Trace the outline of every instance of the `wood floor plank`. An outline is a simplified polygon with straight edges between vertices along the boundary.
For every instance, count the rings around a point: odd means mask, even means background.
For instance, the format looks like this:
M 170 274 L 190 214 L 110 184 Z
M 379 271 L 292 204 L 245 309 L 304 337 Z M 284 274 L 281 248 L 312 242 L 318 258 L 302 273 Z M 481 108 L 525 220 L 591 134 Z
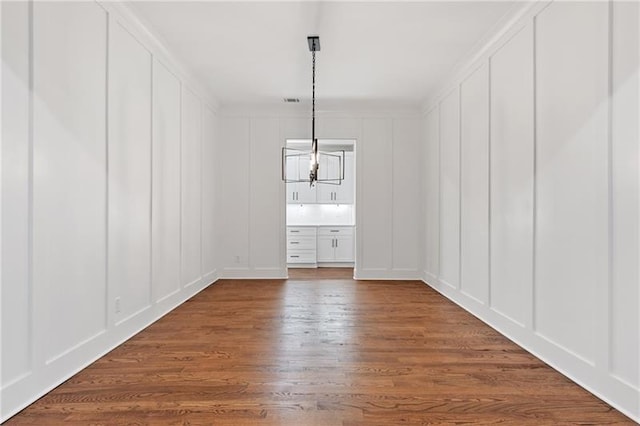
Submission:
M 303 270 L 290 270 L 290 280 L 220 280 L 96 362 L 9 420 L 6 425 L 125 425 L 338 425 L 347 426 L 407 424 L 490 424 L 539 425 L 578 424 L 634 424 L 630 420 L 420 282 L 410 281 L 353 281 L 353 269 Z

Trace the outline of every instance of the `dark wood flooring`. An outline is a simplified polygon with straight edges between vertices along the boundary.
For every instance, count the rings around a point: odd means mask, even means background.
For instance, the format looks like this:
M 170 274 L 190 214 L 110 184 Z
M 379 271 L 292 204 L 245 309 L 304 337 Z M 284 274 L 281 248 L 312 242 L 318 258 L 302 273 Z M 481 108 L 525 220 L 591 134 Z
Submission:
M 113 424 L 247 425 L 296 425 L 496 424 L 531 425 L 586 424 L 633 424 L 629 419 L 549 367 L 425 285 L 414 281 L 353 281 L 352 270 L 290 270 L 290 280 L 221 280 L 85 369 L 8 421 L 6 425 Z

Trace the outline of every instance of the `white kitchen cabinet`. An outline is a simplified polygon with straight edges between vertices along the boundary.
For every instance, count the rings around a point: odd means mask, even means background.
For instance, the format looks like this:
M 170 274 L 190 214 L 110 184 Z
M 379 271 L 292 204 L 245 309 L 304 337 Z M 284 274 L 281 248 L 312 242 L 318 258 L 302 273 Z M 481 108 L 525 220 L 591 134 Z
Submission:
M 335 237 L 331 236 L 319 236 L 317 239 L 317 262 L 333 262 L 335 259 Z
M 287 263 L 294 267 L 296 264 L 313 265 L 320 263 L 349 263 L 354 262 L 354 234 L 352 226 L 339 226 L 335 227 L 329 226 L 303 226 L 299 227 L 287 226 Z
M 354 159 L 353 152 L 346 152 L 344 159 L 344 166 L 338 157 L 327 155 L 321 157 L 319 172 L 319 178 L 324 179 L 342 175 L 341 167 L 344 168 L 344 178 L 340 184 L 327 184 L 319 183 L 317 193 L 316 202 L 320 204 L 353 204 L 354 200 Z
M 315 184 L 312 188 L 308 182 L 300 182 L 298 183 L 286 183 L 287 193 L 287 203 L 292 204 L 308 204 L 316 202 L 316 189 Z M 286 164 L 286 176 L 289 178 L 307 178 L 309 171 L 309 159 L 305 156 L 288 156 Z
M 316 227 L 287 227 L 287 264 L 316 264 Z
M 316 187 L 310 187 L 309 183 L 287 183 L 287 204 L 311 204 L 316 203 Z
M 353 227 L 318 227 L 317 236 L 317 262 L 354 262 L 354 246 Z

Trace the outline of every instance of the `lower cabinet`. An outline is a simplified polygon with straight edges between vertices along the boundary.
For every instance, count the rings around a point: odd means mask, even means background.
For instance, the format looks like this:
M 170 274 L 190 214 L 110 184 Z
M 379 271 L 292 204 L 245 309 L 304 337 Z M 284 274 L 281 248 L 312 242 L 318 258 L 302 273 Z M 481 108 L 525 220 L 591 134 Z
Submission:
M 316 264 L 316 227 L 287 227 L 287 264 Z
M 354 262 L 354 248 L 353 227 L 328 227 L 320 226 L 317 231 L 317 262 Z
M 349 226 L 345 227 L 331 227 L 319 226 L 317 230 L 314 240 L 313 260 L 309 259 L 312 254 L 310 248 L 311 240 L 306 240 L 300 234 L 299 228 L 288 227 L 288 233 L 287 257 L 289 263 L 350 263 L 354 262 L 354 236 L 353 227 Z M 291 230 L 297 230 L 297 237 L 292 237 Z

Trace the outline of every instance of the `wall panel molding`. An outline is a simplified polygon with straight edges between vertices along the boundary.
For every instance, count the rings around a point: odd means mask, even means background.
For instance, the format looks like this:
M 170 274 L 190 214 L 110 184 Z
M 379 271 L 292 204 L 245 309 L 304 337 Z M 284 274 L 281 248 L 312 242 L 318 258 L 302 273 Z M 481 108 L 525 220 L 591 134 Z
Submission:
M 453 96 L 449 93 L 485 62 L 489 70 L 490 115 L 486 119 L 490 127 L 490 190 L 487 198 L 490 208 L 490 305 L 483 304 L 473 292 L 467 292 L 463 273 L 461 290 L 452 285 L 453 268 L 437 271 L 426 262 L 423 281 L 571 379 L 640 423 L 640 300 L 638 284 L 638 251 L 639 229 L 638 196 L 640 192 L 638 135 L 640 7 L 634 3 L 612 1 L 587 3 L 539 2 L 507 28 L 454 78 L 440 88 L 440 95 L 428 101 L 428 106 L 441 105 Z M 455 131 L 455 123 L 435 125 L 429 114 L 425 115 L 427 147 L 450 140 L 451 146 L 441 146 L 441 162 L 455 148 L 456 139 L 445 133 Z M 427 198 L 439 202 L 442 215 L 449 200 L 446 193 L 436 197 L 427 177 Z M 455 230 L 441 232 L 440 249 L 457 244 Z M 470 222 L 463 195 L 461 230 Z M 435 217 L 427 211 L 425 219 L 427 226 Z M 441 164 L 440 179 L 447 173 L 445 164 Z M 463 133 L 462 156 L 466 147 Z M 447 163 L 455 165 L 455 157 Z
M 439 263 L 438 267 L 440 279 L 448 285 L 454 288 L 459 288 L 460 266 L 460 93 L 458 87 L 442 99 L 439 108 L 440 113 L 439 128 L 440 149 L 439 206 L 440 229 L 439 234 Z
M 0 354 L 0 388 L 8 386 L 23 379 L 32 372 L 34 358 L 32 336 L 33 329 L 31 292 L 32 288 L 31 266 L 32 250 L 32 237 L 31 233 L 32 217 L 33 144 L 31 130 L 33 100 L 31 95 L 32 75 L 31 71 L 32 43 L 31 33 L 32 9 L 29 2 L 1 2 L 0 7 L 0 17 L 2 62 L 0 72 L 2 96 L 0 109 L 1 141 L 0 169 L 1 173 L 0 226 L 1 244 L 0 280 L 2 281 L 0 307 L 0 347 L 12 347 L 12 352 Z
M 152 56 L 119 22 L 111 19 L 109 27 L 108 96 L 108 215 L 108 298 L 107 303 L 108 315 L 113 315 L 111 321 L 119 324 L 152 304 L 151 266 L 151 188 L 152 112 Z
M 197 250 L 200 254 L 201 183 L 199 174 L 194 185 L 181 189 L 180 164 L 181 126 L 196 135 L 195 152 L 185 151 L 199 163 L 203 157 L 201 150 L 201 105 L 215 105 L 204 92 L 193 93 L 198 105 L 192 124 L 181 122 L 180 89 L 185 83 L 184 74 L 159 51 L 151 33 L 117 11 L 113 3 L 81 2 L 5 2 L 1 3 L 3 68 L 2 73 L 2 262 L 2 324 L 13 324 L 23 340 L 15 342 L 2 330 L 2 374 L 0 385 L 0 418 L 2 422 L 218 279 L 217 259 L 210 259 L 205 271 L 199 253 L 189 288 L 180 288 L 180 258 L 173 266 L 178 282 L 158 287 L 151 278 L 151 262 L 134 253 L 140 246 L 149 258 L 153 242 L 151 228 L 153 222 L 171 234 L 164 247 L 175 256 L 180 253 L 180 200 L 187 192 L 195 199 L 190 213 L 197 217 Z M 151 88 L 161 69 L 177 96 L 156 97 L 166 108 L 159 112 Z M 152 144 L 164 138 L 172 148 L 163 153 L 174 161 L 171 166 L 152 158 Z M 20 285 L 16 274 L 5 268 L 8 260 L 14 266 L 26 265 L 35 285 Z M 130 256 L 136 264 L 119 263 L 126 280 L 107 273 L 108 257 L 114 267 L 115 256 Z M 23 256 L 23 246 L 16 239 L 34 244 L 33 263 L 7 257 L 8 253 Z M 177 213 L 167 221 L 154 222 L 163 206 L 177 206 Z M 167 180 L 177 185 L 167 188 L 169 203 L 151 207 L 162 196 L 157 190 Z M 28 317 L 5 319 L 7 302 L 12 304 Z M 108 215 L 121 215 L 129 230 L 107 222 Z M 14 61 L 16 74 L 7 74 L 4 67 L 10 56 Z M 20 141 L 20 151 L 6 143 L 7 130 L 13 133 L 11 141 Z M 19 209 L 33 210 L 33 223 L 29 214 L 20 213 L 21 223 L 12 214 Z M 8 281 L 25 292 L 20 294 L 6 293 Z M 11 210 L 7 210 L 8 184 L 12 189 Z M 7 175 L 9 159 L 19 173 Z M 15 114 L 11 128 L 5 125 L 8 113 Z M 173 131 L 164 127 L 151 128 L 155 125 L 172 123 Z M 124 195 L 135 190 L 135 204 Z M 23 365 L 12 360 L 13 354 L 20 355 Z M 205 138 L 216 139 L 215 128 Z M 186 79 L 189 87 L 199 87 L 192 80 Z M 167 115 L 153 119 L 152 112 Z M 126 168 L 132 161 L 136 166 L 133 171 Z M 210 109 L 211 119 L 216 122 L 214 109 Z M 16 233 L 5 232 L 9 225 Z M 33 138 L 33 152 L 28 141 Z M 113 298 L 122 297 L 118 305 Z

